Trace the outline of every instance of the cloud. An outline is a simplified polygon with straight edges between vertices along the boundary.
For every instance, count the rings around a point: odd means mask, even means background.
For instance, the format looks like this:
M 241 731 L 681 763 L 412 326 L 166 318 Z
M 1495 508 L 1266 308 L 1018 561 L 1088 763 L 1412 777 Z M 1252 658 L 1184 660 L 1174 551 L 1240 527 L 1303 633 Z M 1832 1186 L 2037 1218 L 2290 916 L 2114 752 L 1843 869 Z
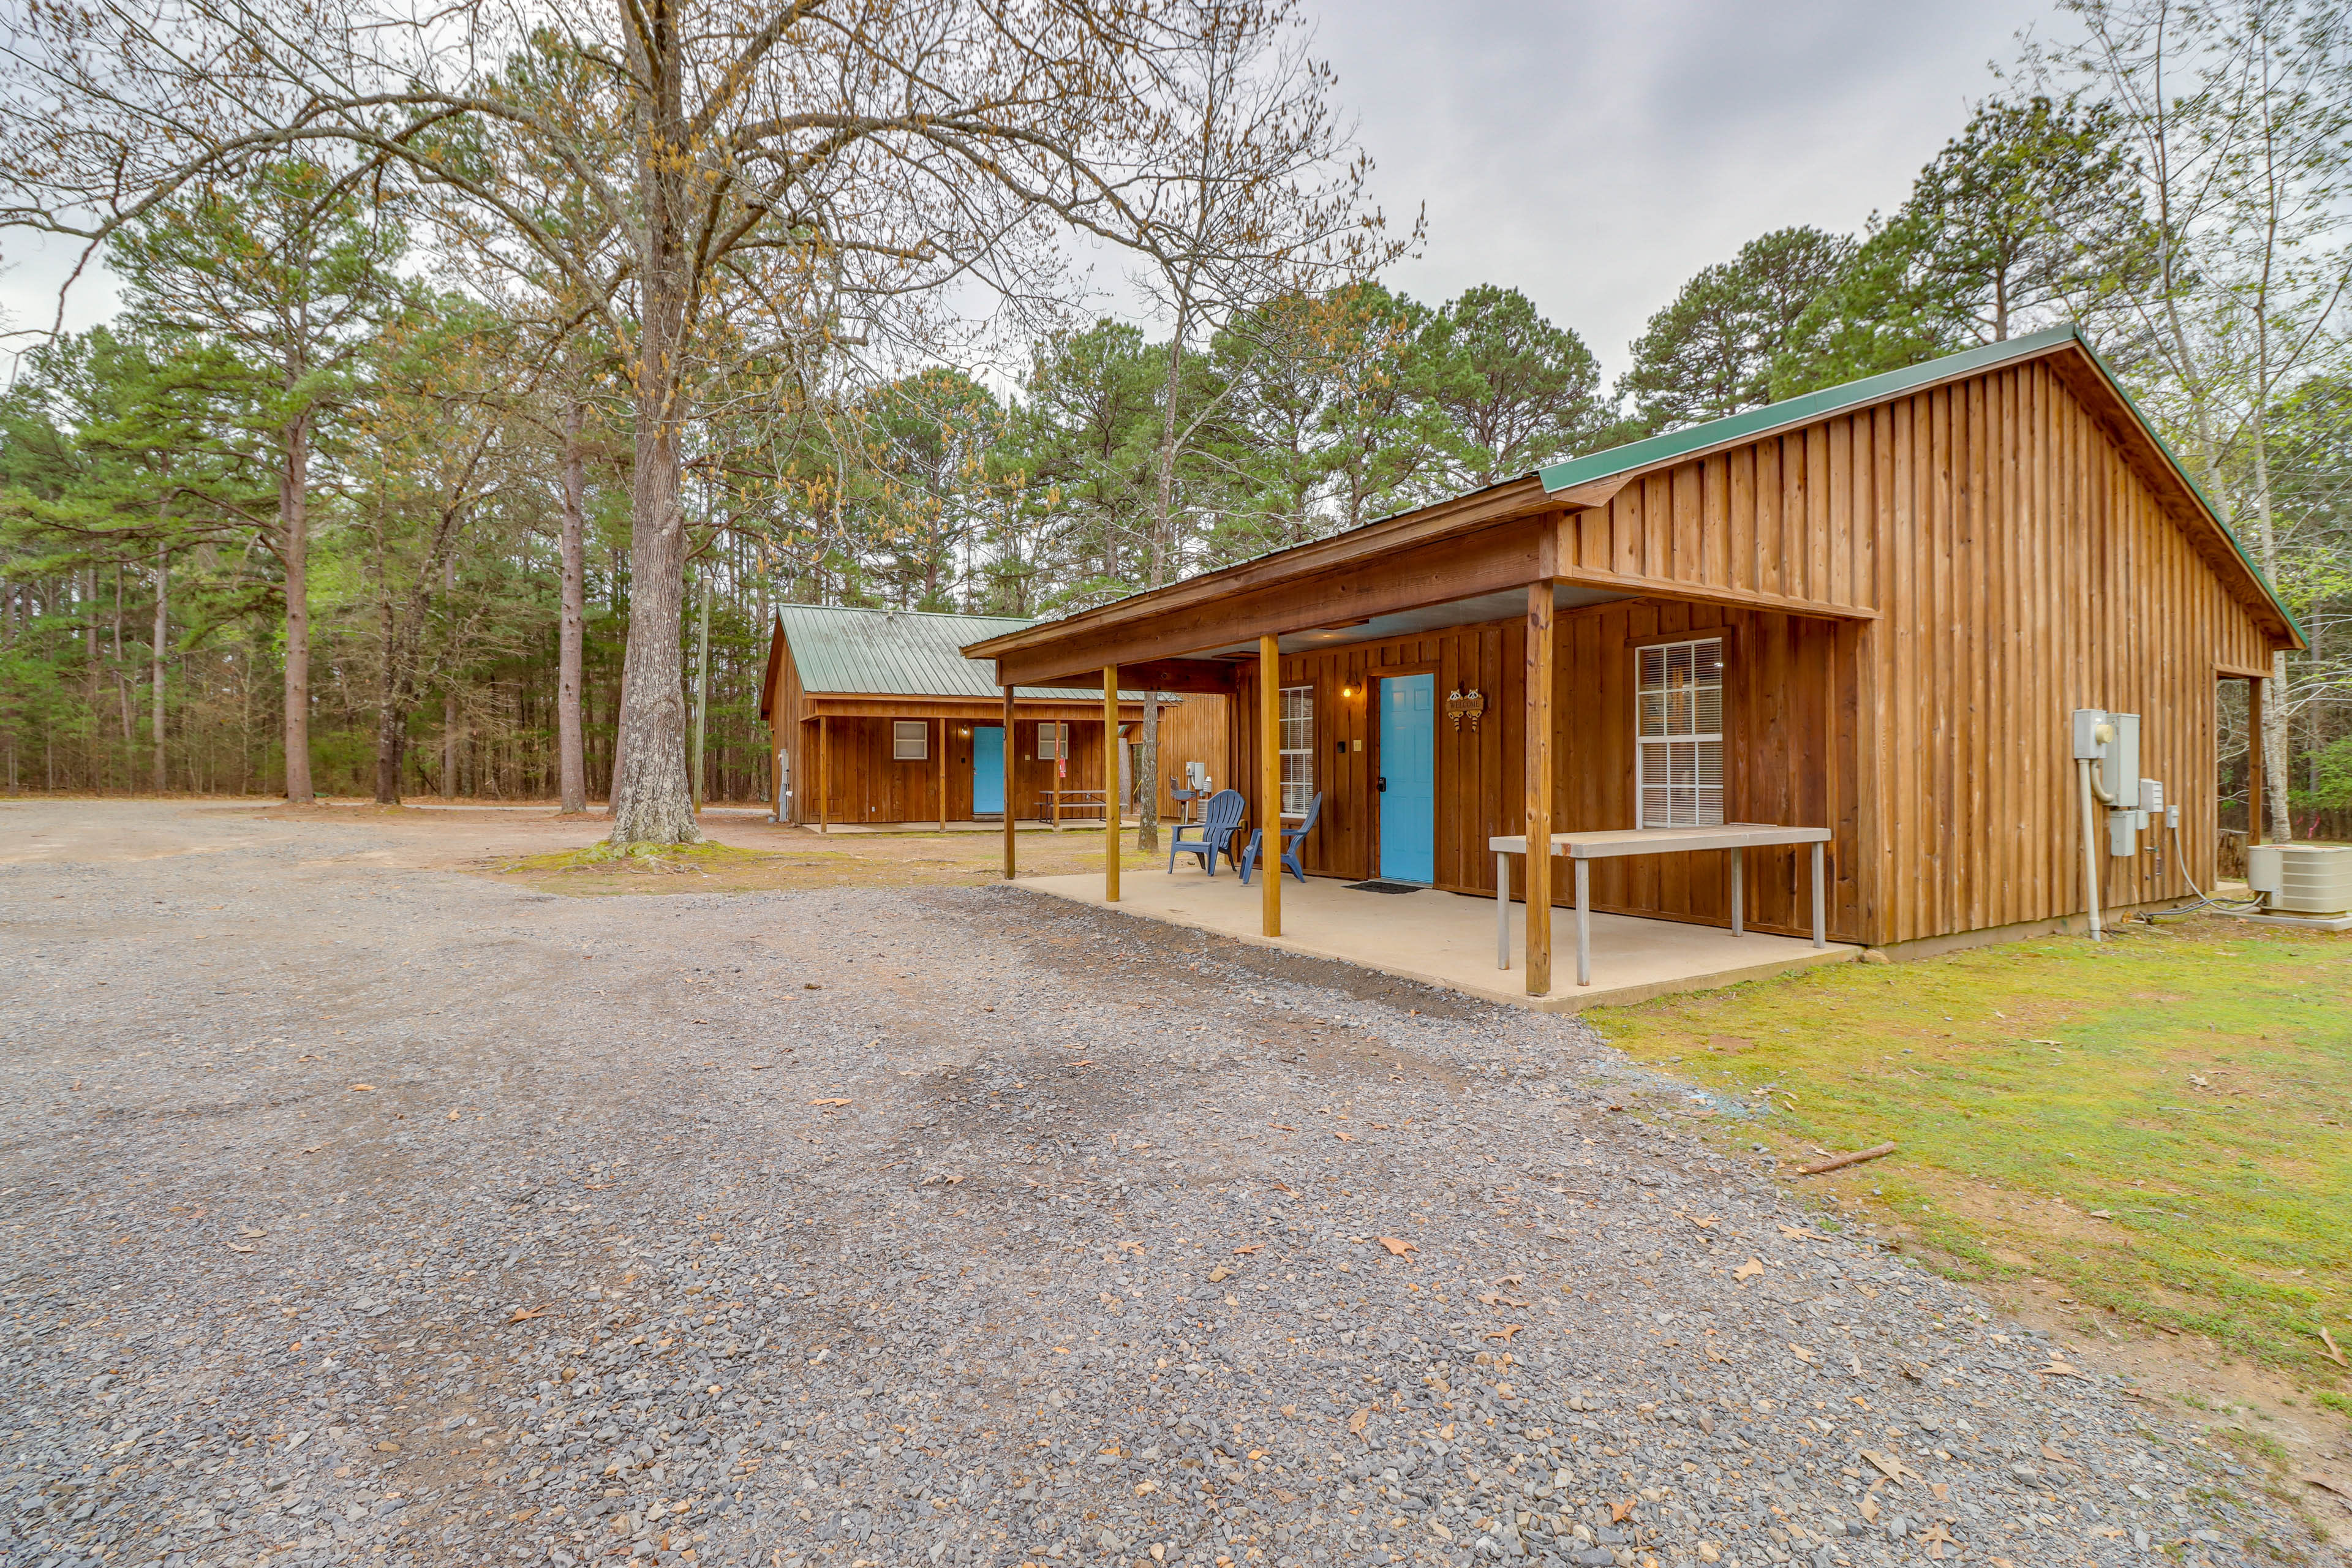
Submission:
M 1612 371 L 1625 364 L 1627 344 L 1685 278 L 1763 231 L 1796 222 L 1848 231 L 1902 200 L 1917 168 L 1961 126 L 1972 103 L 1996 88 L 1988 62 L 2011 56 L 2016 30 L 2046 18 L 2046 5 L 2019 0 L 1887 4 L 1881 0 L 1766 5 L 1700 0 L 1643 5 L 1487 0 L 1433 9 L 1393 0 L 1345 0 L 1323 10 L 1316 47 L 1339 68 L 1340 90 L 1379 165 L 1378 192 L 1393 220 L 1426 203 L 1430 237 L 1423 258 L 1393 269 L 1391 282 L 1433 301 L 1483 281 L 1518 287 L 1558 323 L 1577 329 Z

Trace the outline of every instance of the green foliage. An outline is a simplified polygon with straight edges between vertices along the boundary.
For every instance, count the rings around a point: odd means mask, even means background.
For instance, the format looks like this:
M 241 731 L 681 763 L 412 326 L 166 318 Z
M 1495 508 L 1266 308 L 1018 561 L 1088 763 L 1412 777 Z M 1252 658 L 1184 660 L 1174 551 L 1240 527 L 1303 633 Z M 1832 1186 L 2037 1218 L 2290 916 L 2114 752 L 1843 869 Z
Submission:
M 1703 268 L 1649 323 L 1633 347 L 1633 362 L 1621 386 L 1646 434 L 1727 416 L 1770 401 L 1772 367 L 1813 301 L 1840 279 L 1857 253 L 1853 240 L 1810 227 L 1790 227 L 1768 233 L 1744 246 L 1733 260 Z
M 2144 266 L 2154 243 L 2114 114 L 2033 97 L 2021 102 L 1989 101 L 1921 173 L 1905 206 L 1873 232 L 1838 275 L 1803 310 L 1769 369 L 1773 397 L 1791 396 L 2073 319 L 2094 328 L 2117 309 L 2120 292 Z

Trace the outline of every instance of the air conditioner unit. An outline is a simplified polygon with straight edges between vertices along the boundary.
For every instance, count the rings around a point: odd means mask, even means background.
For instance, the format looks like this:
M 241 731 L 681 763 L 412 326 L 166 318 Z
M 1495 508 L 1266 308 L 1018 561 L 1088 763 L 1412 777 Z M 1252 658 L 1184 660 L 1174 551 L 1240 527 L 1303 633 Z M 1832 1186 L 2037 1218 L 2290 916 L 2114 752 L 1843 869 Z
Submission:
M 2248 883 L 2252 890 L 2269 894 L 2266 909 L 2284 913 L 2324 916 L 2352 912 L 2352 846 L 2284 845 L 2256 846 L 2248 850 Z

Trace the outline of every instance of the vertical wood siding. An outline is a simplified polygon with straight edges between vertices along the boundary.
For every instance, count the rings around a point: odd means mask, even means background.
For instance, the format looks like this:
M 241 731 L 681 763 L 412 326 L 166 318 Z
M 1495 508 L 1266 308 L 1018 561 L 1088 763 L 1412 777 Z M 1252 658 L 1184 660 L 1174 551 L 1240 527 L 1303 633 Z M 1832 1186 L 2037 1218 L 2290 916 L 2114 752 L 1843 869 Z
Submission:
M 2102 901 L 2114 906 L 2181 896 L 2213 874 L 2217 817 L 2215 670 L 2265 667 L 2270 639 L 2048 358 L 2000 369 L 1645 475 L 1561 523 L 1562 559 L 1570 566 L 1879 611 L 1879 619 L 1818 618 L 1644 598 L 1562 613 L 1559 620 L 1556 819 L 1566 831 L 1633 826 L 1633 648 L 1643 640 L 1723 631 L 1727 642 L 1727 813 L 1738 819 L 1832 826 L 1830 928 L 1843 941 L 1895 942 L 2069 916 L 2084 906 L 2070 712 L 2091 706 L 2142 715 L 2142 768 L 2183 811 L 2184 868 L 2165 835 L 2163 858 L 2110 859 L 2101 840 Z M 1286 657 L 1283 679 L 1315 689 L 1317 780 L 1326 808 L 1304 855 L 1310 871 L 1355 879 L 1377 874 L 1378 740 L 1370 717 L 1381 675 L 1433 671 L 1441 693 L 1469 686 L 1488 697 L 1478 731 L 1438 721 L 1436 880 L 1446 889 L 1491 892 L 1487 835 L 1518 831 L 1521 627 L 1507 621 Z M 1626 912 L 1717 923 L 1728 919 L 1720 856 L 1640 858 L 1595 867 L 1595 903 Z M 1802 931 L 1808 910 L 1798 854 L 1751 855 L 1748 921 L 1762 930 Z M 1244 725 L 1234 733 L 1234 776 L 1250 777 L 1255 737 Z M 1243 711 L 1254 699 L 1254 673 L 1244 672 Z

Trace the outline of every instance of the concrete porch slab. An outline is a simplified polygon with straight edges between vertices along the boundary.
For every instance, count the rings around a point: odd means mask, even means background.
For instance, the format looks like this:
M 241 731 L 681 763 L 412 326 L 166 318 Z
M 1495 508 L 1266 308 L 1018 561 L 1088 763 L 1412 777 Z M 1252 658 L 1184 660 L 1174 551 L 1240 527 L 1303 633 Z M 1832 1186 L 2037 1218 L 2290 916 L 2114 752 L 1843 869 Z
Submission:
M 1840 943 L 1815 951 L 1809 940 L 1754 932 L 1735 939 L 1727 929 L 1609 914 L 1591 916 L 1592 985 L 1575 984 L 1573 910 L 1554 911 L 1553 993 L 1541 998 L 1527 995 L 1523 971 L 1524 905 L 1511 906 L 1512 969 L 1496 968 L 1495 901 L 1433 889 L 1397 894 L 1356 890 L 1337 879 L 1286 879 L 1283 889 L 1283 937 L 1260 935 L 1260 890 L 1223 871 L 1214 879 L 1184 867 L 1173 872 L 1127 869 L 1117 911 L 1213 932 L 1256 945 L 1353 964 L 1510 1005 L 1559 1014 L 1632 1003 L 1675 992 L 1709 988 L 1859 957 L 1861 948 Z M 1102 876 L 1092 873 L 1020 879 L 1016 885 L 1087 904 L 1104 906 Z

